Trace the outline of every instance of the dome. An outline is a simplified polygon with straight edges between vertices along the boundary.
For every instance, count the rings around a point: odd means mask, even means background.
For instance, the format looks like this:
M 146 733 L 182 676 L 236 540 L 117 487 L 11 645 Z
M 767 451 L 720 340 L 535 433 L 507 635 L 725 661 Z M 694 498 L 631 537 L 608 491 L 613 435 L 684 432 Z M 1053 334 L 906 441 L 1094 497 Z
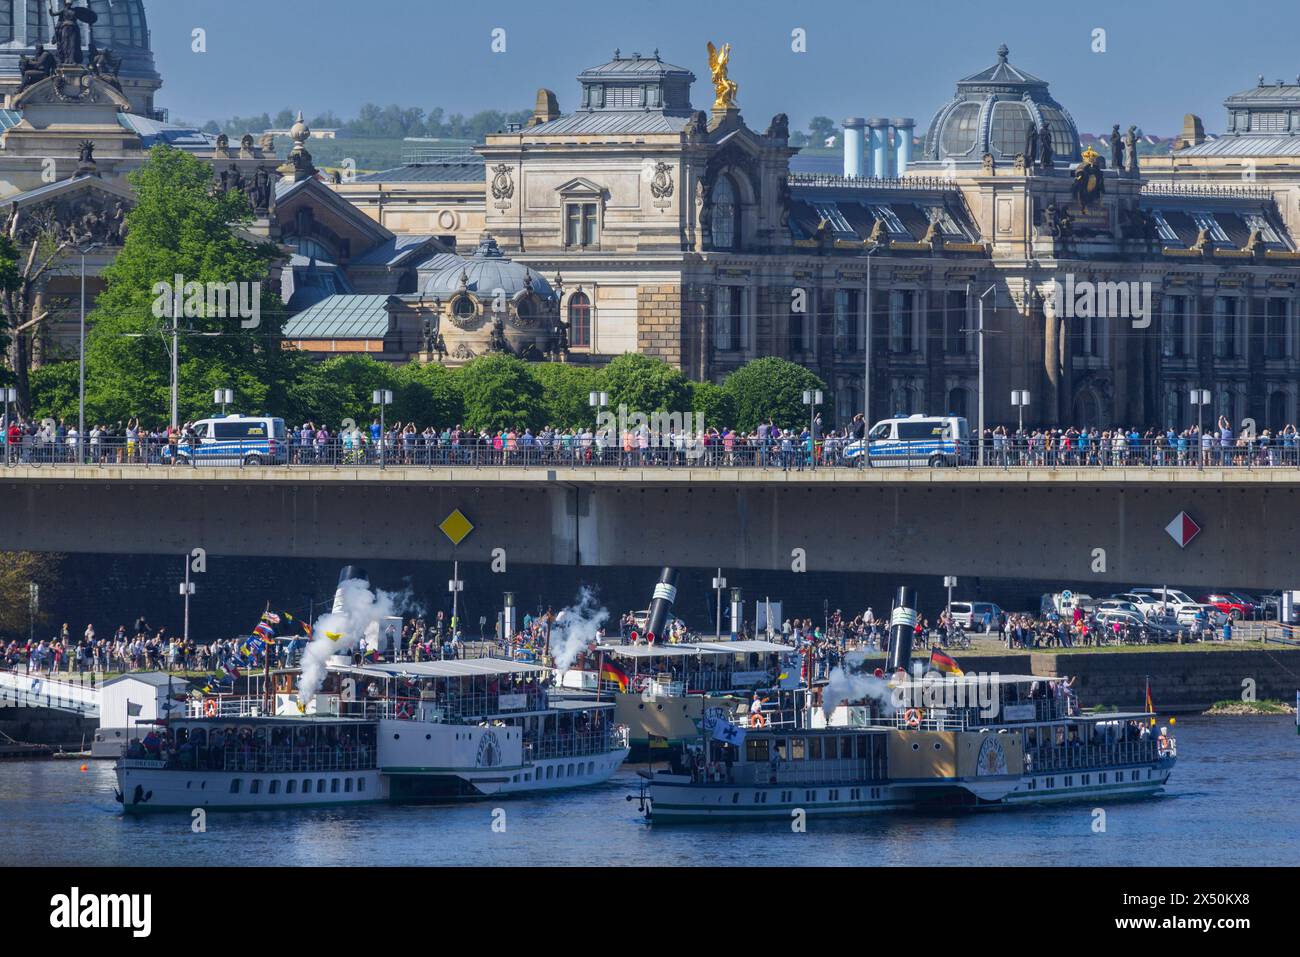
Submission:
M 1003 44 L 997 51 L 998 61 L 991 67 L 957 82 L 954 98 L 937 112 L 929 127 L 920 156 L 911 166 L 921 168 L 952 165 L 978 167 L 987 152 L 999 163 L 1010 163 L 1023 152 L 1030 123 L 1040 128 L 1045 121 L 1051 132 L 1055 166 L 1067 166 L 1080 160 L 1078 131 L 1068 112 L 1049 95 L 1047 82 L 1009 64 L 1009 49 Z
M 525 266 L 506 258 L 491 235 L 484 234 L 474 254 L 441 267 L 429 277 L 424 286 L 424 294 L 445 299 L 454 296 L 464 288 L 481 300 L 492 299 L 501 291 L 508 301 L 529 292 L 546 301 L 555 302 L 555 293 L 545 279 Z
M 143 115 L 153 114 L 153 94 L 162 84 L 155 67 L 143 0 L 77 0 L 76 6 L 87 7 L 96 14 L 96 23 L 82 29 L 85 50 L 92 41 L 99 49 L 108 48 L 121 62 L 119 77 L 126 95 L 131 99 L 134 111 Z M 49 13 L 52 0 L 0 0 L 0 90 L 7 93 L 16 92 L 20 82 L 20 57 L 34 55 L 36 45 L 53 46 L 53 21 Z

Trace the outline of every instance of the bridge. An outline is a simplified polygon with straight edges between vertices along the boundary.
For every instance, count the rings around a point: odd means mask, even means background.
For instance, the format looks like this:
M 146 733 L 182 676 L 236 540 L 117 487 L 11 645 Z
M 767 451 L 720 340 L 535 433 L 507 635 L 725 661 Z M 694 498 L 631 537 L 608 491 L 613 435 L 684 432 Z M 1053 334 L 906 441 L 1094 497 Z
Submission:
M 1297 587 L 1300 579 L 1300 469 L 1213 467 L 823 469 L 536 466 L 365 466 L 189 467 L 53 464 L 0 470 L 0 549 L 77 553 L 185 554 L 199 547 L 214 555 L 528 563 L 597 566 L 673 564 L 683 567 L 972 575 L 1067 581 L 1094 580 L 1107 586 L 1170 582 L 1192 587 Z M 438 527 L 457 508 L 475 527 L 457 546 Z M 1181 547 L 1165 529 L 1183 512 L 1201 530 Z

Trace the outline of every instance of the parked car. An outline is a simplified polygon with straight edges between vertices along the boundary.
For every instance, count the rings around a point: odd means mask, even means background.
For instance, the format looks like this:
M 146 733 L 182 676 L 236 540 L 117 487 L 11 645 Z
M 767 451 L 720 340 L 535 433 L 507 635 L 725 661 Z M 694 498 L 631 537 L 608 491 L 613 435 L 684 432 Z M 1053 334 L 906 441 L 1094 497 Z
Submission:
M 1127 594 L 1138 596 L 1148 596 L 1171 612 L 1179 623 L 1191 626 L 1200 623 L 1203 615 L 1204 624 L 1219 628 L 1229 617 L 1214 606 L 1197 602 L 1180 589 L 1162 587 L 1142 587 L 1130 589 Z
M 1206 595 L 1201 599 L 1202 603 L 1212 606 L 1235 621 L 1255 617 L 1253 604 L 1230 592 L 1220 592 Z
M 980 632 L 985 633 L 997 631 L 1000 617 L 1004 611 L 995 603 L 955 601 L 951 604 L 953 622 L 969 632 Z

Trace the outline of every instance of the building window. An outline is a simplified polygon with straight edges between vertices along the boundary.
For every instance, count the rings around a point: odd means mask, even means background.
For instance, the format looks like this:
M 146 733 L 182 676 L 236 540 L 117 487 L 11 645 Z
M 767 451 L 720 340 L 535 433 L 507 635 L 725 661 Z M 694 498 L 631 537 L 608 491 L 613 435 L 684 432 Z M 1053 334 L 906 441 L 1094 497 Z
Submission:
M 1288 395 L 1282 391 L 1275 391 L 1269 395 L 1268 404 L 1268 423 L 1266 427 L 1272 430 L 1276 433 L 1282 430 L 1288 422 L 1287 412 L 1288 406 Z
M 1233 296 L 1221 296 L 1215 298 L 1213 332 L 1215 357 L 1229 359 L 1238 357 L 1238 332 L 1240 305 L 1241 300 Z
M 459 319 L 468 319 L 472 318 L 476 315 L 477 309 L 473 300 L 468 296 L 462 295 L 455 300 L 452 306 L 453 315 Z
M 14 40 L 14 0 L 0 0 L 0 43 L 6 43 Z
M 715 311 L 714 328 L 715 346 L 718 351 L 743 351 L 745 347 L 745 288 L 738 286 L 727 286 L 717 288 L 715 295 Z
M 856 351 L 862 349 L 859 315 L 861 295 L 857 289 L 836 289 L 835 294 L 834 321 L 834 347 L 837 352 Z
M 916 348 L 913 331 L 913 317 L 914 293 L 909 290 L 894 290 L 889 293 L 889 347 L 891 352 L 900 353 L 914 352 Z
M 45 0 L 27 0 L 27 12 L 26 23 L 28 44 L 47 43 L 51 40 L 50 27 L 50 21 Z
M 967 321 L 967 296 L 965 291 L 950 291 L 943 294 L 944 309 L 943 324 L 945 345 L 944 350 L 949 355 L 964 355 L 969 352 L 970 338 L 969 325 Z
M 1177 295 L 1165 295 L 1162 304 L 1161 333 L 1161 347 L 1163 356 L 1169 358 L 1180 358 L 1187 355 L 1188 306 L 1188 297 Z
M 948 393 L 947 410 L 947 414 L 956 417 L 966 417 L 967 413 L 967 390 L 963 388 L 954 388 Z
M 739 232 L 737 221 L 739 212 L 734 185 L 728 176 L 719 176 L 715 184 L 712 202 L 711 224 L 712 248 L 729 250 L 738 248 Z
M 912 236 L 903 225 L 900 219 L 890 206 L 877 204 L 868 204 L 867 209 L 874 219 L 882 220 L 886 228 L 892 236 L 906 236 L 909 240 Z
M 568 304 L 569 342 L 572 347 L 588 348 L 591 344 L 591 307 L 589 297 L 584 293 L 580 291 L 571 295 Z
M 1273 297 L 1267 299 L 1266 340 L 1265 356 L 1269 359 L 1282 359 L 1288 355 L 1288 311 L 1289 300 L 1281 298 Z
M 577 202 L 565 204 L 565 245 L 583 247 L 596 245 L 597 239 L 597 204 L 593 202 Z
M 1230 240 L 1228 236 L 1211 212 L 1203 211 L 1195 211 L 1190 214 L 1193 219 L 1198 230 L 1205 230 L 1210 239 L 1217 243 L 1229 244 Z
M 801 354 L 808 350 L 807 335 L 806 310 L 797 309 L 794 297 L 792 297 L 789 318 L 789 342 L 791 354 Z M 806 308 L 806 296 L 803 302 Z

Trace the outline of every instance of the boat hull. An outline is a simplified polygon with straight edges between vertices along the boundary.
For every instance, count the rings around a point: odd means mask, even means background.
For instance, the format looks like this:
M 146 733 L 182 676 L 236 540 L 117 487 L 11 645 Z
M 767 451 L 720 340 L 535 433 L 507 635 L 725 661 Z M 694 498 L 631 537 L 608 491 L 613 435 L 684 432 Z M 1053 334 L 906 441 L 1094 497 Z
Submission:
M 265 773 L 233 771 L 192 771 L 145 767 L 123 766 L 123 761 L 115 770 L 124 813 L 130 815 L 160 812 L 265 810 L 372 804 L 389 800 L 387 783 L 377 770 L 362 770 L 289 773 L 285 772 Z M 310 782 L 310 790 L 304 790 L 304 782 Z

